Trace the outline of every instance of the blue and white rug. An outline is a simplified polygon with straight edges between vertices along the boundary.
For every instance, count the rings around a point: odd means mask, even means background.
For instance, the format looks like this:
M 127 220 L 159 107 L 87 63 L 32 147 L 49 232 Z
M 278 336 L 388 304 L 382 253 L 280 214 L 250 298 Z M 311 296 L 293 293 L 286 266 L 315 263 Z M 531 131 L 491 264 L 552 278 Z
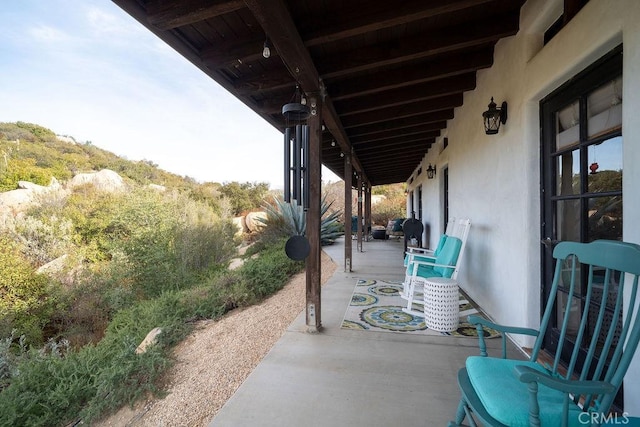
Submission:
M 404 312 L 402 309 L 406 307 L 406 300 L 402 299 L 399 294 L 402 289 L 402 282 L 397 282 L 366 279 L 359 279 L 356 284 L 351 301 L 346 311 L 341 327 L 346 329 L 404 333 L 440 336 L 477 337 L 476 327 L 466 322 L 467 315 L 480 313 L 464 294 L 460 293 L 460 315 L 461 321 L 457 330 L 450 332 L 440 332 L 429 329 L 425 323 L 423 317 Z M 487 338 L 499 336 L 499 332 L 485 327 L 484 334 Z

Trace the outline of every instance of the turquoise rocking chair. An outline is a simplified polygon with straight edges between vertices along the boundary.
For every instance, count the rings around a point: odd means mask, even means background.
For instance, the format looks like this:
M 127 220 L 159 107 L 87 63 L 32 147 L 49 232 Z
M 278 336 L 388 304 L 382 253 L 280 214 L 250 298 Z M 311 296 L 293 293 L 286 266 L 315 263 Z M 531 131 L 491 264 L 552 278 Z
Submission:
M 640 315 L 632 315 L 639 307 L 638 284 L 640 272 L 640 245 L 614 241 L 600 240 L 589 243 L 561 242 L 554 248 L 553 255 L 556 265 L 551 291 L 539 330 L 501 326 L 472 315 L 468 320 L 478 326 L 481 355 L 469 357 L 457 377 L 462 396 L 455 418 L 448 426 L 460 426 L 465 417 L 472 427 L 479 421 L 482 425 L 498 427 L 537 426 L 548 427 L 599 426 L 612 419 L 610 412 L 613 402 L 640 341 Z M 536 336 L 536 340 L 529 361 L 506 359 L 506 338 L 502 342 L 502 358 L 489 357 L 481 330 L 482 324 L 506 333 Z M 556 306 L 558 319 L 555 357 L 552 366 L 538 362 L 545 334 L 556 316 Z M 560 354 L 566 355 L 568 363 L 561 365 Z M 628 295 L 628 306 L 625 306 L 624 295 Z

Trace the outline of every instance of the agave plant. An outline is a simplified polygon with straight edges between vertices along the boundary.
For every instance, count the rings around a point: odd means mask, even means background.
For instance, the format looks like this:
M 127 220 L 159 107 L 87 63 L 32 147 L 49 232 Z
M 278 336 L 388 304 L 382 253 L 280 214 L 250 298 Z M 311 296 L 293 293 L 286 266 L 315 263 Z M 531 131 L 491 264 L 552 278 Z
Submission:
M 289 203 L 278 197 L 274 197 L 273 203 L 265 204 L 264 209 L 266 213 L 266 219 L 258 218 L 259 221 L 265 224 L 264 235 L 281 237 L 281 236 L 304 235 L 306 232 L 306 216 L 302 206 L 293 203 Z M 334 243 L 337 238 L 344 234 L 344 227 L 338 220 L 339 216 L 339 212 L 329 212 L 332 203 L 327 203 L 325 194 L 321 201 L 321 226 L 320 237 L 322 245 L 329 245 Z

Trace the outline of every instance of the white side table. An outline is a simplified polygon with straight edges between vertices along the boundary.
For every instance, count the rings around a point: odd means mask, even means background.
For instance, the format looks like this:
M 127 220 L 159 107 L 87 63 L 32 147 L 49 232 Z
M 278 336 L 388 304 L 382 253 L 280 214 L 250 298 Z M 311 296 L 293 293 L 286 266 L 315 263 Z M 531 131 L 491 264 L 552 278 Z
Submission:
M 425 278 L 424 291 L 424 311 L 425 323 L 428 328 L 436 331 L 445 332 L 450 332 L 456 330 L 459 324 L 459 297 L 458 282 L 452 279 L 437 277 Z

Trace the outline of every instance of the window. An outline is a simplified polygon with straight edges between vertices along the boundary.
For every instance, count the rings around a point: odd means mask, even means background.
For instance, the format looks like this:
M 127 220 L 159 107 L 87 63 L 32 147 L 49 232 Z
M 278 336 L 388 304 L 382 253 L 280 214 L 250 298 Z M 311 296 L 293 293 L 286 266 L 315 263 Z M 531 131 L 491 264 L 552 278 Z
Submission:
M 417 199 L 418 209 L 418 213 L 417 218 L 421 220 L 422 220 L 422 185 L 420 185 L 417 189 L 417 195 L 418 201 Z
M 622 48 L 618 47 L 541 102 L 542 144 L 542 238 L 548 242 L 564 240 L 587 242 L 599 239 L 621 240 L 623 223 L 623 198 L 622 177 L 623 173 L 622 94 Z M 543 250 L 542 288 L 545 302 L 549 294 L 553 271 L 553 261 L 550 250 Z M 597 320 L 591 315 L 599 309 L 595 303 L 583 296 L 583 305 L 588 306 L 586 322 L 590 328 Z M 566 290 L 559 289 L 556 327 L 563 321 L 563 304 L 568 298 Z M 545 338 L 545 351 L 556 353 L 554 331 L 550 331 Z M 569 322 L 578 322 L 582 321 L 582 313 L 572 313 Z M 622 408 L 622 390 L 613 404 Z M 613 319 L 612 309 L 606 308 L 605 316 Z M 581 341 L 573 344 L 582 347 Z M 587 353 L 587 347 L 580 350 Z
M 564 0 L 564 7 L 562 15 L 548 28 L 544 34 L 544 45 L 546 45 L 554 36 L 558 34 L 565 25 L 587 4 L 589 0 Z

